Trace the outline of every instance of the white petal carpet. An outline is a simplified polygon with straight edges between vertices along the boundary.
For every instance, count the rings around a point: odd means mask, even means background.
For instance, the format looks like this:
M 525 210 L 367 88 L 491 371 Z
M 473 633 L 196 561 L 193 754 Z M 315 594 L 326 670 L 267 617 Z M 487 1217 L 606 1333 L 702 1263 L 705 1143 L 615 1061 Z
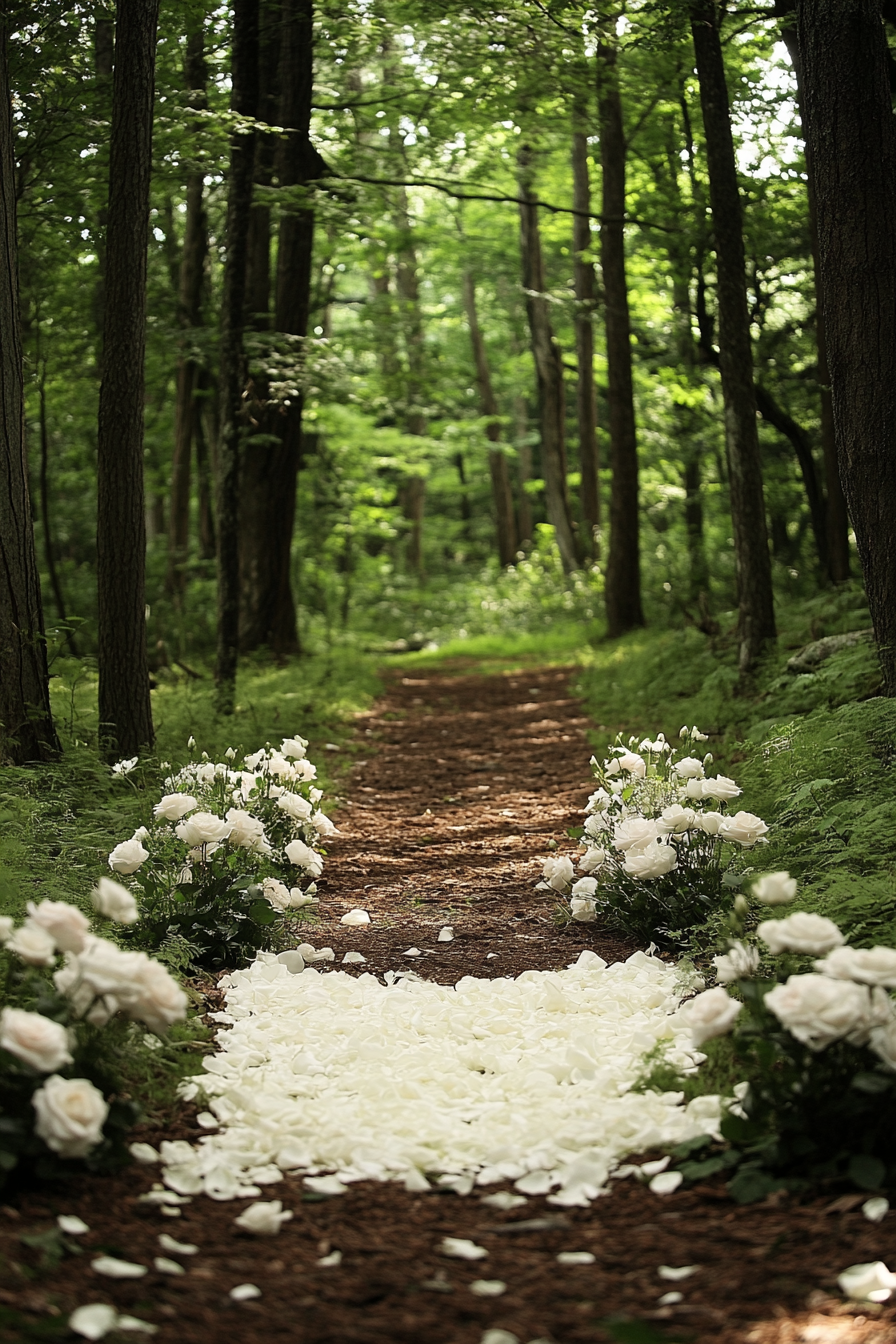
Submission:
M 514 979 L 465 978 L 452 988 L 410 977 L 353 976 L 340 971 L 290 973 L 282 963 L 262 960 L 231 976 L 218 1053 L 204 1060 L 205 1071 L 186 1091 L 205 1095 L 221 1127 L 194 1147 L 182 1141 L 162 1144 L 166 1184 L 183 1194 L 204 1192 L 220 1200 L 249 1195 L 287 1171 L 303 1171 L 330 1194 L 354 1179 L 403 1179 L 410 1189 L 427 1189 L 427 1177 L 466 1193 L 474 1185 L 513 1180 L 527 1194 L 548 1193 L 557 1205 L 585 1205 L 598 1194 L 621 1157 L 718 1130 L 720 1100 L 704 1096 L 684 1106 L 680 1094 L 632 1093 L 646 1051 L 666 1040 L 671 1059 L 689 1068 L 696 1064 L 688 1031 L 673 1016 L 684 988 L 674 967 L 641 952 L 608 967 L 595 953 L 584 952 L 570 968 L 558 972 L 526 971 Z

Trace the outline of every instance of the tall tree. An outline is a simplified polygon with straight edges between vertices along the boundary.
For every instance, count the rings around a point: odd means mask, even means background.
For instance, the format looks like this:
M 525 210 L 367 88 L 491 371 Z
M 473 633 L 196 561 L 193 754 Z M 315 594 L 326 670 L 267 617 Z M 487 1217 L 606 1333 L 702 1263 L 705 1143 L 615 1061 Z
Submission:
M 233 712 L 238 657 L 240 604 L 239 527 L 241 437 L 244 431 L 243 393 L 247 382 L 244 346 L 247 247 L 253 187 L 255 132 L 251 124 L 238 123 L 230 136 L 230 166 L 225 237 L 225 262 L 222 288 L 219 386 L 220 424 L 218 447 L 217 544 L 218 560 L 218 620 L 215 676 L 219 711 Z M 231 110 L 247 120 L 256 117 L 258 91 L 259 0 L 234 0 L 231 71 Z
M 524 288 L 532 351 L 535 364 L 541 437 L 541 462 L 548 519 L 553 526 L 563 568 L 569 574 L 579 566 L 569 507 L 565 438 L 565 404 L 562 357 L 550 321 L 539 226 L 537 197 L 534 191 L 534 166 L 532 149 L 523 143 L 517 155 L 520 204 L 521 252 Z
M 468 268 L 463 274 L 463 290 L 464 304 L 471 340 L 482 415 L 490 419 L 485 432 L 491 444 L 498 445 L 501 435 L 498 404 L 493 389 L 487 353 L 478 318 L 475 282 L 472 272 Z M 489 449 L 489 466 L 495 512 L 499 560 L 502 566 L 514 564 L 517 546 L 513 498 L 507 457 L 497 446 Z
M 641 599 L 638 454 L 633 386 L 631 336 L 625 254 L 626 164 L 627 150 L 619 86 L 616 48 L 612 37 L 604 34 L 598 44 L 597 63 L 601 167 L 603 180 L 600 243 L 604 290 L 608 387 L 608 421 L 612 477 L 610 507 L 610 542 L 606 573 L 605 598 L 609 636 L 616 637 L 645 623 Z
M 102 377 L 99 399 L 97 447 L 97 542 L 99 733 L 108 753 L 130 756 L 154 741 L 146 651 L 145 536 L 143 443 L 146 277 L 156 41 L 159 0 L 131 0 L 119 6 L 116 29 L 107 221 Z
M 19 317 L 14 144 L 7 57 L 7 8 L 0 17 L 0 762 L 16 764 L 51 759 L 60 751 L 51 713 L 41 597 L 30 502 L 24 426 L 23 367 Z
M 878 0 L 796 0 L 797 27 L 804 79 L 807 146 L 817 208 L 820 276 L 840 472 L 854 526 L 887 695 L 896 696 L 896 229 L 896 148 L 888 67 L 889 56 Z
M 703 116 L 710 200 L 716 257 L 720 370 L 725 413 L 725 432 L 739 609 L 739 666 L 742 673 L 749 671 L 766 643 L 776 637 L 773 595 L 758 438 L 749 313 L 747 301 L 742 216 L 720 33 L 721 10 L 718 0 L 690 0 L 690 17 Z
M 576 399 L 581 485 L 581 503 L 585 532 L 583 548 L 589 556 L 597 555 L 597 532 L 601 520 L 599 482 L 599 448 L 597 436 L 597 413 L 593 363 L 594 359 L 593 316 L 595 305 L 595 287 L 594 266 L 588 254 L 591 246 L 591 200 L 588 161 L 588 103 L 581 88 L 574 97 L 572 159 L 574 190 L 573 242 L 577 381 Z

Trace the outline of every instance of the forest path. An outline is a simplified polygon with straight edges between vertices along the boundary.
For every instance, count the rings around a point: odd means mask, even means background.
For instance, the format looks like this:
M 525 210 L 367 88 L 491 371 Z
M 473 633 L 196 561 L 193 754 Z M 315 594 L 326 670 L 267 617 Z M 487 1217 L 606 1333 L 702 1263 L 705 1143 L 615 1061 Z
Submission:
M 573 925 L 562 931 L 553 923 L 554 900 L 535 889 L 551 841 L 572 852 L 566 829 L 581 824 L 590 776 L 587 715 L 569 687 L 577 668 L 536 668 L 486 675 L 466 675 L 463 662 L 429 672 L 396 670 L 389 675 L 383 697 L 358 717 L 358 755 L 343 784 L 344 800 L 335 818 L 341 834 L 331 842 L 320 890 L 320 923 L 308 937 L 316 945 L 332 945 L 339 963 L 346 949 L 359 950 L 367 959 L 366 971 L 415 970 L 428 979 L 451 984 L 467 973 L 487 977 L 566 966 L 589 946 L 610 962 L 625 958 L 634 948 L 589 926 Z M 360 928 L 340 926 L 341 915 L 357 906 L 370 912 L 372 925 Z M 454 942 L 438 942 L 439 929 L 448 924 L 454 929 Z M 403 955 L 412 946 L 421 950 L 418 959 Z

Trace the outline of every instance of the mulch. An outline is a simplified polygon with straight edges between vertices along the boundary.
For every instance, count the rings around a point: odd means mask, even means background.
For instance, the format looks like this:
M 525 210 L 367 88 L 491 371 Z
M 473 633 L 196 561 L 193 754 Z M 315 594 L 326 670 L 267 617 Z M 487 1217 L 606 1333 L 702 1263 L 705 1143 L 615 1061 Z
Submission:
M 763 1205 L 736 1206 L 718 1181 L 660 1198 L 627 1179 L 587 1209 L 558 1209 L 537 1196 L 507 1213 L 482 1204 L 480 1194 L 408 1193 L 398 1185 L 359 1182 L 336 1199 L 311 1199 L 296 1178 L 265 1188 L 264 1198 L 281 1198 L 295 1215 L 274 1240 L 242 1235 L 232 1222 L 247 1202 L 219 1203 L 198 1196 L 173 1219 L 136 1200 L 157 1178 L 157 1168 L 134 1166 L 114 1177 L 79 1177 L 56 1189 L 31 1188 L 0 1209 L 0 1342 L 52 1337 L 76 1305 L 101 1300 L 158 1325 L 162 1344 L 266 1344 L 270 1339 L 369 1344 L 478 1344 L 488 1329 L 506 1330 L 525 1344 L 619 1340 L 647 1344 L 667 1339 L 726 1344 L 827 1344 L 896 1341 L 896 1308 L 842 1303 L 835 1277 L 848 1264 L 881 1259 L 896 1265 L 896 1212 L 875 1226 L 862 1217 L 859 1198 L 771 1196 Z M 612 962 L 633 950 L 592 926 L 556 927 L 551 900 L 535 890 L 539 859 L 579 821 L 589 778 L 588 719 L 569 689 L 572 669 L 529 670 L 486 678 L 443 666 L 437 674 L 393 674 L 378 705 L 360 717 L 341 784 L 340 837 L 331 843 L 318 922 L 302 934 L 317 946 L 360 950 L 368 961 L 356 972 L 406 970 L 449 984 L 465 975 L 494 976 L 567 966 L 588 946 Z M 200 1246 L 179 1278 L 154 1271 L 138 1282 L 103 1279 L 89 1268 L 98 1250 L 151 1266 L 161 1232 Z M 78 1213 L 92 1229 L 76 1242 L 81 1250 L 50 1266 L 34 1237 L 50 1230 L 58 1213 Z M 437 1249 L 444 1236 L 470 1238 L 489 1252 L 476 1263 L 444 1258 Z M 164 1137 L 197 1139 L 201 1133 L 188 1106 L 174 1129 L 137 1135 L 155 1144 Z M 356 930 L 338 924 L 342 913 L 359 905 L 371 912 L 372 926 Z M 508 1290 L 500 1297 L 480 1298 L 469 1287 L 477 1279 L 503 1280 Z M 672 1284 L 658 1275 L 658 1266 L 700 1266 L 687 1280 Z M 566 1267 L 555 1260 L 560 1251 L 590 1251 L 595 1263 Z M 235 1304 L 228 1291 L 240 1282 L 256 1284 L 262 1297 Z M 436 941 L 445 924 L 454 928 L 454 942 Z M 669 1291 L 681 1291 L 681 1303 L 659 1304 Z M 317 1263 L 335 1251 L 342 1252 L 338 1266 Z

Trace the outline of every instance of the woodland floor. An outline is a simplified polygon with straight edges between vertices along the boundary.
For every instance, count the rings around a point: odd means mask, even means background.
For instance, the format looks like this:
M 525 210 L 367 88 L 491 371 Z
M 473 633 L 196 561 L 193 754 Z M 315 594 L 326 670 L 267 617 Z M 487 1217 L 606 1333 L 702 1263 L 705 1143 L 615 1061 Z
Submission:
M 849 1264 L 880 1259 L 896 1263 L 896 1212 L 874 1226 L 861 1216 L 858 1199 L 775 1200 L 739 1208 L 716 1182 L 660 1198 L 627 1179 L 587 1209 L 559 1210 L 537 1197 L 507 1214 L 451 1193 L 408 1193 L 398 1184 L 358 1183 L 341 1197 L 312 1201 L 297 1178 L 264 1189 L 296 1212 L 275 1241 L 241 1236 L 232 1221 L 245 1205 L 195 1198 L 175 1220 L 136 1202 L 156 1177 L 156 1168 L 132 1167 L 116 1177 L 79 1179 L 64 1188 L 26 1192 L 0 1211 L 0 1341 L 48 1338 L 76 1305 L 103 1300 L 158 1325 L 161 1344 L 266 1344 L 271 1339 L 369 1344 L 477 1344 L 491 1327 L 512 1332 L 519 1340 L 573 1344 L 611 1339 L 600 1323 L 615 1319 L 644 1322 L 614 1334 L 635 1344 L 671 1339 L 728 1344 L 824 1344 L 896 1341 L 896 1309 L 843 1305 L 835 1276 Z M 589 776 L 586 716 L 568 689 L 572 671 L 554 668 L 481 678 L 460 665 L 431 674 L 393 675 L 378 705 L 359 718 L 356 762 L 343 781 L 344 800 L 321 891 L 321 922 L 307 935 L 316 946 L 361 950 L 368 962 L 360 971 L 410 970 L 447 984 L 467 974 L 493 976 L 566 966 L 587 946 L 616 961 L 632 950 L 593 927 L 555 928 L 550 901 L 535 890 L 538 857 L 579 818 Z M 154 1272 L 138 1282 L 103 1279 L 89 1268 L 97 1250 L 151 1265 L 161 1232 L 200 1246 L 180 1278 Z M 58 1213 L 79 1213 L 92 1230 L 79 1240 L 82 1252 L 41 1270 L 41 1248 L 22 1240 L 52 1229 Z M 490 1251 L 484 1264 L 445 1260 L 436 1250 L 445 1235 L 473 1239 Z M 507 1294 L 490 1300 L 473 1296 L 468 1285 L 481 1277 L 506 1281 Z M 369 909 L 374 924 L 362 930 L 340 927 L 339 916 L 356 905 Z M 681 1285 L 662 1281 L 656 1272 L 660 1264 L 701 1266 Z M 561 1250 L 591 1250 L 595 1264 L 567 1268 L 555 1262 Z M 176 1129 L 139 1138 L 200 1137 L 188 1108 Z M 261 1288 L 261 1299 L 237 1304 L 227 1297 L 232 1286 L 248 1282 Z M 684 1291 L 684 1303 L 658 1307 L 658 1298 L 675 1287 Z M 343 1252 L 339 1267 L 316 1264 L 334 1249 Z M 446 923 L 454 927 L 453 943 L 436 942 Z

